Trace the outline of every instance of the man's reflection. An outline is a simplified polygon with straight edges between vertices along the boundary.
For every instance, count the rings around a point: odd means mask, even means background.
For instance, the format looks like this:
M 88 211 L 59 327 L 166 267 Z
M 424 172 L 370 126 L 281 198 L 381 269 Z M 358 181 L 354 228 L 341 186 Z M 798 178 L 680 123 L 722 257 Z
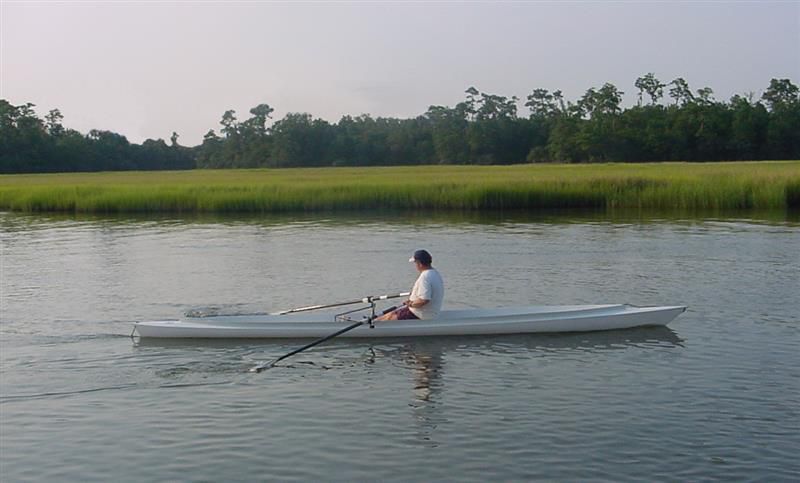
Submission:
M 441 343 L 423 346 L 419 343 L 404 344 L 394 349 L 384 350 L 382 355 L 402 362 L 402 367 L 410 370 L 412 395 L 408 404 L 412 411 L 411 415 L 416 429 L 416 439 L 427 446 L 439 446 L 433 438 L 433 432 L 443 420 L 441 413 L 441 400 L 443 357 L 443 348 Z

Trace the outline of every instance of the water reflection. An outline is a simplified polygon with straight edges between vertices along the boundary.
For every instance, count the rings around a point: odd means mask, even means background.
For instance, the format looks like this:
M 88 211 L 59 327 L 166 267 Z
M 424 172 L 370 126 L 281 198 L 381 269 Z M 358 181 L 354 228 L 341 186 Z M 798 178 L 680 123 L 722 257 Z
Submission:
M 408 352 L 411 363 L 413 378 L 412 400 L 409 405 L 412 410 L 412 416 L 416 429 L 416 438 L 419 442 L 434 447 L 439 445 L 434 438 L 434 431 L 444 420 L 437 408 L 441 401 L 443 360 L 441 348 L 433 347 L 431 351 L 423 348 L 411 348 Z
M 444 354 L 445 350 L 441 344 L 436 344 L 434 339 L 431 344 L 424 341 L 414 341 L 393 347 L 386 347 L 370 348 L 377 357 L 384 358 L 405 369 L 410 370 L 411 380 L 411 397 L 408 405 L 410 409 L 412 422 L 415 429 L 414 438 L 418 443 L 428 447 L 435 447 L 439 445 L 433 435 L 438 426 L 446 421 L 439 408 L 442 399 L 441 394 L 443 388 Z
M 553 224 L 594 223 L 629 223 L 642 224 L 693 221 L 739 221 L 757 224 L 764 223 L 791 224 L 796 225 L 800 220 L 800 210 L 729 210 L 583 209 L 547 209 L 535 211 L 518 210 L 474 212 L 470 211 L 440 210 L 412 211 L 381 210 L 350 212 L 294 213 L 288 214 L 118 214 L 113 215 L 57 213 L 22 213 L 0 212 L 0 227 L 7 232 L 28 231 L 58 227 L 71 228 L 86 226 L 140 229 L 150 227 L 175 228 L 207 225 L 280 227 L 325 226 L 362 226 L 366 224 L 378 227 L 387 223 L 395 225 L 456 226 L 464 225 L 499 226 L 533 223 Z
M 668 327 L 643 327 L 631 329 L 587 332 L 547 334 L 520 334 L 428 337 L 415 339 L 407 338 L 381 338 L 335 339 L 327 343 L 328 352 L 333 348 L 363 347 L 365 343 L 378 355 L 393 355 L 400 362 L 411 353 L 427 354 L 435 349 L 444 353 L 457 350 L 503 354 L 515 353 L 533 350 L 617 350 L 640 346 L 655 345 L 667 347 L 683 347 L 684 340 L 673 330 Z M 282 350 L 295 348 L 308 343 L 309 339 L 193 339 L 139 338 L 132 338 L 133 348 L 185 348 L 189 350 L 197 350 L 205 347 L 214 348 L 240 349 L 249 351 L 258 350 L 278 357 Z M 312 349 L 296 356 L 300 358 L 312 356 L 316 350 Z
M 415 429 L 415 440 L 424 446 L 435 447 L 440 444 L 435 437 L 436 427 L 448 421 L 441 410 L 445 384 L 443 380 L 446 369 L 447 354 L 456 352 L 477 354 L 488 358 L 511 354 L 524 354 L 528 356 L 550 354 L 554 351 L 577 351 L 585 353 L 598 351 L 623 350 L 635 347 L 647 347 L 676 348 L 683 347 L 683 339 L 674 331 L 666 327 L 654 327 L 615 331 L 565 334 L 528 334 L 488 336 L 474 336 L 419 339 L 375 346 L 370 349 L 375 358 L 384 358 L 410 371 L 411 379 L 410 403 L 411 416 Z
M 278 368 L 268 371 L 281 377 L 296 377 L 297 373 L 281 374 L 280 369 L 307 370 L 365 370 L 372 374 L 389 370 L 379 362 L 386 361 L 392 366 L 408 372 L 408 403 L 415 443 L 428 447 L 435 447 L 440 444 L 435 437 L 436 428 L 447 422 L 442 406 L 448 356 L 463 355 L 486 358 L 488 364 L 494 363 L 494 359 L 511 355 L 524 358 L 547 357 L 557 354 L 576 352 L 593 357 L 590 353 L 605 351 L 622 351 L 634 348 L 683 348 L 684 340 L 674 331 L 666 327 L 651 327 L 612 331 L 557 334 L 523 334 L 513 335 L 378 339 L 335 339 L 322 348 L 316 348 L 286 360 Z M 185 360 L 187 356 L 202 359 L 204 351 L 216 354 L 213 362 L 190 364 L 192 374 L 184 374 L 189 378 L 227 372 L 239 379 L 258 360 L 268 360 L 309 342 L 305 340 L 264 341 L 249 339 L 145 339 L 135 340 L 134 350 L 162 353 L 167 350 L 172 361 Z M 180 373 L 173 369 L 168 373 L 173 377 Z M 206 369 L 210 374 L 196 374 Z M 252 375 L 257 379 L 265 375 Z

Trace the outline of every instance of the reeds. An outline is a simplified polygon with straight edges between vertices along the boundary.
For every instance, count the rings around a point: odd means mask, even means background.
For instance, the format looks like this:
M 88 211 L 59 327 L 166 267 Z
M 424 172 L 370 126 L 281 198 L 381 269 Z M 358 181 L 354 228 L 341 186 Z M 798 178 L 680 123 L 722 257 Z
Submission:
M 669 209 L 772 209 L 800 207 L 800 161 L 783 162 L 603 164 L 579 165 L 454 166 L 434 166 L 260 170 L 202 170 L 167 172 L 136 172 L 84 173 L 0 176 L 0 209 L 28 212 L 125 213 L 256 213 L 385 209 L 506 210 L 528 210 L 558 208 L 638 208 Z

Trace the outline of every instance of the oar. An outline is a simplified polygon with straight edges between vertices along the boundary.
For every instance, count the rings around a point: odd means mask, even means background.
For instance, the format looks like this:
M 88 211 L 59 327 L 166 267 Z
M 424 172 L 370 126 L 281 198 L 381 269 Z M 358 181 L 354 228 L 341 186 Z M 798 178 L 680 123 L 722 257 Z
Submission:
M 273 367 L 276 363 L 293 355 L 303 351 L 351 330 L 364 324 L 373 321 L 374 317 L 369 317 L 361 321 L 357 322 L 334 333 L 317 340 L 268 363 L 259 364 L 250 369 L 250 372 L 260 372 L 265 369 Z M 403 293 L 365 297 L 361 299 L 350 301 L 324 305 L 317 305 L 286 310 L 277 314 L 284 315 L 290 313 L 354 304 L 359 303 L 371 304 L 374 306 L 374 301 L 408 296 L 411 292 L 403 292 Z M 392 307 L 383 311 L 382 314 L 386 314 L 396 309 L 396 307 Z
M 291 356 L 306 350 L 317 345 L 334 338 L 349 331 L 374 320 L 374 318 L 370 317 L 352 324 L 334 333 L 319 339 L 282 356 L 270 362 L 260 364 L 251 368 L 249 372 L 254 372 L 258 373 L 266 369 L 272 368 L 279 362 Z M 388 313 L 396 309 L 398 307 L 394 306 L 383 311 L 382 314 Z
M 330 304 L 316 305 L 285 310 L 269 315 L 284 315 L 292 313 L 315 310 L 326 308 L 330 308 L 347 305 L 362 303 L 368 304 L 378 300 L 383 300 L 411 295 L 409 291 L 403 293 L 387 295 L 370 296 L 355 300 L 334 303 Z

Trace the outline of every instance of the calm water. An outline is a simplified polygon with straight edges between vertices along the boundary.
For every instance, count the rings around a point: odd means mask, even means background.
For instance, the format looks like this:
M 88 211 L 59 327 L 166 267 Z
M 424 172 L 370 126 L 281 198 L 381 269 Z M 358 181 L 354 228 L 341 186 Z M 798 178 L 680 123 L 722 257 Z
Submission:
M 417 216 L 318 218 L 183 219 L 61 218 L 0 214 L 1 305 L 0 474 L 1 481 L 326 480 L 545 480 L 684 481 L 729 480 L 797 481 L 800 471 L 800 224 L 795 220 L 605 218 L 601 216 L 452 218 Z M 418 247 L 428 247 L 447 282 L 447 307 L 590 303 L 687 304 L 690 308 L 667 328 L 566 335 L 337 341 L 286 361 L 286 365 L 256 375 L 245 372 L 254 363 L 284 354 L 298 342 L 134 342 L 128 337 L 133 321 L 177 317 L 189 309 L 210 308 L 232 312 L 273 310 L 408 289 L 415 278 L 408 254 Z

